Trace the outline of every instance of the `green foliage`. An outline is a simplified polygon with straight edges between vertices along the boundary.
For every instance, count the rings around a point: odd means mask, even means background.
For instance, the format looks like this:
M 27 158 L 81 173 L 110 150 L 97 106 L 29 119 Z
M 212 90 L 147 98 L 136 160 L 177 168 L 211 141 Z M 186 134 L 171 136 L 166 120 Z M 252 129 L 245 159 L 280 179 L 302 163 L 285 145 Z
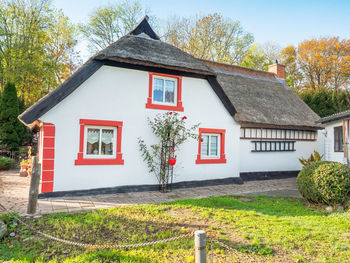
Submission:
M 28 145 L 32 143 L 33 136 L 33 132 L 26 126 L 23 123 L 19 122 L 19 126 L 20 125 L 18 134 L 19 136 L 20 145 Z M 26 109 L 25 103 L 24 100 L 19 98 L 18 102 L 19 106 L 19 114 L 23 113 Z
M 311 163 L 311 164 L 304 167 L 299 173 L 297 179 L 297 186 L 302 196 L 307 200 L 314 203 L 321 203 L 322 199 L 313 179 L 313 174 L 315 170 L 316 169 L 320 166 L 327 163 L 329 163 L 325 161 L 319 161 L 321 162 L 317 162 Z
M 16 83 L 19 96 L 25 100 L 26 105 L 30 105 L 55 88 L 74 70 L 77 60 L 77 54 L 73 49 L 76 43 L 76 35 L 75 28 L 63 14 L 62 11 L 53 8 L 51 1 L 41 0 L 8 0 L 10 1 L 0 1 L 0 89 L 3 89 L 5 82 L 10 81 Z
M 342 204 L 346 203 L 350 198 L 350 169 L 346 166 L 340 163 L 331 162 L 320 166 L 314 171 L 313 175 L 313 179 L 316 187 L 319 193 L 323 202 L 324 203 L 329 205 Z
M 327 116 L 350 109 L 350 92 L 347 90 L 332 90 L 324 88 L 319 88 L 316 90 L 308 89 L 298 93 L 299 95 L 308 106 L 321 117 Z
M 297 180 L 297 185 L 299 190 L 306 200 L 316 203 L 321 203 L 329 205 L 344 204 L 350 199 L 350 169 L 341 163 L 331 162 L 326 162 L 322 161 L 313 163 L 303 168 L 299 174 Z
M 0 158 L 0 170 L 8 170 L 12 168 L 13 166 L 13 160 L 10 158 Z
M 312 153 L 308 159 L 302 158 L 299 159 L 299 161 L 303 166 L 304 167 L 311 164 L 311 163 L 318 162 L 322 161 L 323 155 L 320 155 L 318 151 L 315 150 L 313 154 Z
M 20 129 L 20 124 L 17 118 L 18 114 L 19 114 L 18 109 L 19 108 L 18 103 L 17 92 L 14 84 L 9 82 L 5 86 L 3 93 L 0 114 L 0 134 L 1 144 L 9 150 L 14 151 L 18 150 L 19 146 L 19 138 L 18 133 Z

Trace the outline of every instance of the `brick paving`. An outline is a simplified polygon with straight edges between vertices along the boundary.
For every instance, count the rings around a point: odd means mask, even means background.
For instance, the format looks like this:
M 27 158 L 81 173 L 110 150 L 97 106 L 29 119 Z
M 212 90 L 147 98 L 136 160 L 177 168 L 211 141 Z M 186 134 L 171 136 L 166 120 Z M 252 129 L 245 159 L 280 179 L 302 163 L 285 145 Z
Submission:
M 38 211 L 42 214 L 61 212 L 66 212 L 87 211 L 97 209 L 108 208 L 136 204 L 145 204 L 165 202 L 183 199 L 194 198 L 203 198 L 212 196 L 233 195 L 250 195 L 254 194 L 263 195 L 276 195 L 301 197 L 296 187 L 296 182 L 295 178 L 290 178 L 286 179 L 281 179 L 246 182 L 242 185 L 233 184 L 229 185 L 211 186 L 194 188 L 176 189 L 169 193 L 151 192 L 124 193 L 71 197 L 38 199 Z M 18 170 L 0 171 L 0 203 L 10 210 L 15 211 L 22 215 L 26 213 L 27 204 L 30 179 L 29 177 L 19 177 Z

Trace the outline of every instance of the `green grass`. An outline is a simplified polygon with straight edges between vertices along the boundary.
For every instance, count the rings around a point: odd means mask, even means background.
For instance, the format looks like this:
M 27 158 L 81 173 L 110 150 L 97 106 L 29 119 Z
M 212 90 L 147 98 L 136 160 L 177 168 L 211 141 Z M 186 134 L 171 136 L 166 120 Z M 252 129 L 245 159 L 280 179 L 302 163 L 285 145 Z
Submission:
M 255 196 L 247 198 L 227 196 L 202 199 L 191 199 L 161 204 L 128 206 L 85 213 L 48 215 L 38 219 L 27 220 L 32 227 L 62 238 L 96 244 L 126 244 L 157 240 L 184 234 L 197 229 L 205 229 L 210 237 L 214 237 L 235 249 L 233 253 L 213 243 L 213 252 L 214 262 L 277 262 L 348 262 L 350 258 L 350 212 L 326 213 L 304 205 L 300 199 Z M 16 237 L 6 237 L 0 244 L 0 261 L 12 260 L 14 262 L 169 262 L 193 262 L 193 240 L 189 239 L 132 249 L 111 250 L 95 249 L 86 249 L 63 244 L 37 236 L 21 225 L 13 224 L 13 218 L 3 214 L 3 220 L 10 226 L 10 232 L 16 232 Z M 210 241 L 206 247 L 210 255 Z

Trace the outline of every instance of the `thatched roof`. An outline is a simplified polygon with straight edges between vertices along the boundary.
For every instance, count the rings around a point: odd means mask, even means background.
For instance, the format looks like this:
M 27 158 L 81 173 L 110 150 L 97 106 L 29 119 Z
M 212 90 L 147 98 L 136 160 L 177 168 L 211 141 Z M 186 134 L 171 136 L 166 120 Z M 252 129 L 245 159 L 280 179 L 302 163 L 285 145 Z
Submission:
M 31 127 L 38 119 L 70 94 L 103 65 L 109 65 L 134 69 L 189 76 L 207 79 L 214 91 L 230 114 L 243 125 L 258 125 L 280 127 L 319 128 L 319 124 L 314 124 L 319 118 L 288 86 L 280 82 L 272 73 L 212 62 L 200 60 L 181 50 L 160 40 L 156 33 L 152 29 L 145 18 L 131 32 L 95 55 L 61 85 L 19 116 L 20 120 Z
M 254 126 L 258 125 L 279 127 L 280 126 L 311 128 L 318 128 L 321 126 L 315 123 L 320 117 L 310 109 L 298 96 L 293 90 L 284 83 L 277 79 L 272 73 L 223 64 L 219 63 L 204 61 L 217 75 L 217 80 L 234 106 L 237 112 L 234 118 L 239 122 L 244 125 Z
M 325 117 L 322 118 L 317 121 L 318 123 L 322 123 L 322 124 L 334 121 L 348 119 L 350 118 L 350 110 L 349 110 L 338 113 L 334 114 L 333 114 L 329 116 Z

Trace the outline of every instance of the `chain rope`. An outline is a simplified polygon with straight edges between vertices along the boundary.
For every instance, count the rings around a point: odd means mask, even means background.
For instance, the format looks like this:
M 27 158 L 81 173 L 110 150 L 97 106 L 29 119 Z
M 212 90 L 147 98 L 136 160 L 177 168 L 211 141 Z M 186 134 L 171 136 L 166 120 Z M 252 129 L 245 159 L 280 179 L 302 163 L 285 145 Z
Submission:
M 169 242 L 186 238 L 189 238 L 193 237 L 194 233 L 193 232 L 178 236 L 164 239 L 155 241 L 151 241 L 147 242 L 131 244 L 117 244 L 113 245 L 107 244 L 102 245 L 100 244 L 93 244 L 73 241 L 60 238 L 51 235 L 35 229 L 16 216 L 13 211 L 9 211 L 1 204 L 0 203 L 0 207 L 6 212 L 10 214 L 19 222 L 25 226 L 33 232 L 41 235 L 52 240 L 60 242 L 66 244 L 82 247 L 89 248 L 94 248 L 113 249 L 130 248 L 141 247 L 150 245 L 154 245 L 156 244 Z

